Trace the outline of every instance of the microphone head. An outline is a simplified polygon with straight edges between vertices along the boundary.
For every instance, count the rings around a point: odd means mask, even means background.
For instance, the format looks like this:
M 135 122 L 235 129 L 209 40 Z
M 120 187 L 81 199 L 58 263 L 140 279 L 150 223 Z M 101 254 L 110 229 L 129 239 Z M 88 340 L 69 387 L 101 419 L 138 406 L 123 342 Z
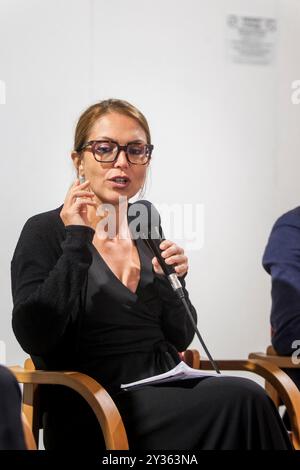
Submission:
M 150 201 L 146 200 L 139 200 L 129 205 L 128 210 L 129 224 L 131 235 L 135 238 L 152 239 L 163 240 L 163 234 L 160 227 L 160 217 L 159 213 L 155 207 Z
M 156 257 L 165 275 L 168 276 L 175 273 L 173 266 L 167 265 L 161 254 L 160 243 L 165 239 L 160 224 L 160 217 L 159 213 L 155 207 L 150 201 L 144 200 L 140 200 L 128 206 L 129 227 L 132 237 L 143 238 L 147 246 Z M 135 216 L 138 212 L 139 216 Z

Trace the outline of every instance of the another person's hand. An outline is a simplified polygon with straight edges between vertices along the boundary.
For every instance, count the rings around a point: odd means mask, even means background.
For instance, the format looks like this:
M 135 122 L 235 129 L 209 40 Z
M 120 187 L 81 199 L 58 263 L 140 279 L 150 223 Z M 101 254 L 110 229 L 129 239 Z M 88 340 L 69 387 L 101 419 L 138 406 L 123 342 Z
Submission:
M 79 182 L 78 178 L 73 185 L 72 185 L 67 194 L 64 203 L 64 205 L 60 213 L 60 216 L 65 226 L 70 225 L 77 225 L 90 226 L 90 224 L 87 215 L 87 206 L 92 206 L 97 207 L 97 202 L 92 200 L 94 193 L 87 190 L 90 183 L 88 180 L 81 184 Z
M 169 240 L 164 240 L 160 245 L 160 249 L 163 250 L 161 254 L 165 261 L 167 265 L 172 265 L 176 272 L 179 277 L 183 276 L 187 273 L 188 269 L 188 258 L 184 253 L 184 249 L 180 247 L 173 242 Z M 156 257 L 155 256 L 152 260 L 154 271 L 158 274 L 164 274 L 160 266 Z

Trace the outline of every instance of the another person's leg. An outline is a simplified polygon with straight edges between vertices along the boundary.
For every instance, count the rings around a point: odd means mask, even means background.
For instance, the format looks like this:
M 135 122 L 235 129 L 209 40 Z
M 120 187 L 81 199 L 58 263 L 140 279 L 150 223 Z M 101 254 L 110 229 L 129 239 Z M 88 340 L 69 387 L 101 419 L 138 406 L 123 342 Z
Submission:
M 0 366 L 0 446 L 0 450 L 22 450 L 26 449 L 21 418 L 21 394 L 19 386 L 14 376 L 7 368 Z
M 300 391 L 300 369 L 283 369 L 290 377 L 294 382 Z M 283 415 L 283 421 L 285 425 L 288 430 L 291 430 L 291 423 L 287 412 L 286 409 Z

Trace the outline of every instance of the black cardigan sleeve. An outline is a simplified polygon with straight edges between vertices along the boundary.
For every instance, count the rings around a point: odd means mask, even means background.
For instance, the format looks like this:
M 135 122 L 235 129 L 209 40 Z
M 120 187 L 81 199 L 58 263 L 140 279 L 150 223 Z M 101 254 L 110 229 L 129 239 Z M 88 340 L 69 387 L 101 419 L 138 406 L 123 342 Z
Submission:
M 156 274 L 155 278 L 156 287 L 163 306 L 162 311 L 162 328 L 165 338 L 176 347 L 177 351 L 184 351 L 191 342 L 194 336 L 194 329 L 182 303 L 173 290 L 169 282 L 165 276 Z M 184 291 L 186 300 L 196 324 L 197 322 L 197 313 L 189 298 L 189 294 L 185 287 L 185 281 L 183 277 L 178 277 L 181 283 Z
M 35 216 L 27 221 L 23 229 L 14 254 L 11 265 L 12 293 L 14 303 L 12 325 L 17 339 L 24 350 L 31 355 L 40 355 L 49 353 L 56 347 L 70 322 L 75 321 L 79 311 L 79 304 L 80 292 L 83 287 L 88 269 L 92 261 L 92 256 L 87 244 L 92 242 L 94 230 L 88 227 L 76 225 L 70 225 L 63 229 L 65 237 L 55 246 L 53 239 L 56 227 L 46 226 Z

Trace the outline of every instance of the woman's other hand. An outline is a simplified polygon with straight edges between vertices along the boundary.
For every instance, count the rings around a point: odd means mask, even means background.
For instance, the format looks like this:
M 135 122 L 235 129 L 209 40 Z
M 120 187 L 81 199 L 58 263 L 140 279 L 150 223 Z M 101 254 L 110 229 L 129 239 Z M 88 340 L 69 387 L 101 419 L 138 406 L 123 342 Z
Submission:
M 88 206 L 92 206 L 96 207 L 97 205 L 96 201 L 93 200 L 94 195 L 95 194 L 87 189 L 90 183 L 88 180 L 83 183 L 81 185 L 78 178 L 73 185 L 72 185 L 67 194 L 64 203 L 64 205 L 60 213 L 60 216 L 65 226 L 70 225 L 77 225 L 90 226 L 87 214 L 88 214 Z
M 188 258 L 184 253 L 184 249 L 180 247 L 173 242 L 169 240 L 164 240 L 159 246 L 162 251 L 161 254 L 165 261 L 167 265 L 172 265 L 175 270 L 176 274 L 180 277 L 184 276 L 188 270 Z M 164 274 L 160 266 L 156 257 L 155 256 L 152 260 L 154 271 L 158 274 Z

